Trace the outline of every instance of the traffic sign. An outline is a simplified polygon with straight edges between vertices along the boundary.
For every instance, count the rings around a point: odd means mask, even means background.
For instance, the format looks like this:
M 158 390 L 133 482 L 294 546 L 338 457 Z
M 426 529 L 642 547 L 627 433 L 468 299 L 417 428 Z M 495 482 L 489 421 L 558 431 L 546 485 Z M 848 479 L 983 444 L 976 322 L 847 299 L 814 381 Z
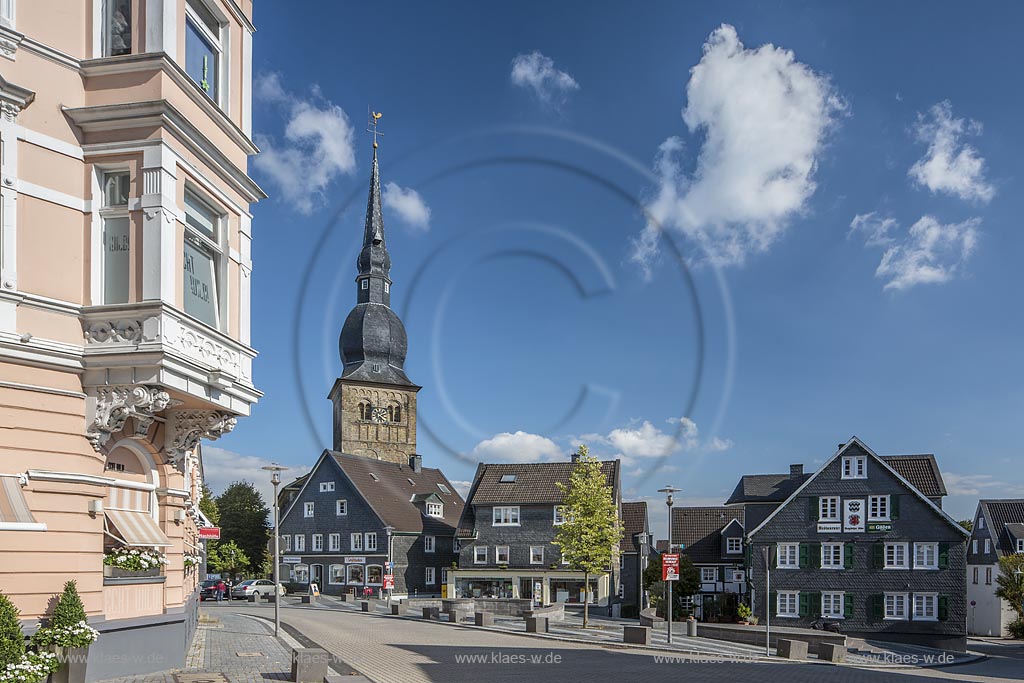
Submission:
M 679 554 L 663 554 L 662 557 L 663 581 L 674 581 L 679 579 L 679 566 L 680 558 Z
M 200 527 L 198 530 L 200 539 L 217 540 L 221 538 L 221 531 L 220 527 Z
M 385 574 L 383 577 L 383 589 L 388 590 L 394 590 L 394 575 L 390 574 Z

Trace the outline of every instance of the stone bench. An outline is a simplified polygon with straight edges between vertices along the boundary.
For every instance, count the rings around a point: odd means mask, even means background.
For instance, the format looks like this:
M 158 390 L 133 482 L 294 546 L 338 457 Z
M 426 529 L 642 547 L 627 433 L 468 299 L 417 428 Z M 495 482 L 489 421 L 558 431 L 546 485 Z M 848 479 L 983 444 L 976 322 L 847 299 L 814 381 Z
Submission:
M 368 601 L 361 601 L 360 605 L 362 613 L 363 612 L 371 612 L 371 603 Z
M 478 611 L 474 613 L 474 622 L 476 626 L 493 626 L 494 622 L 494 617 L 493 613 L 486 611 Z
M 822 661 L 827 661 L 835 663 L 845 662 L 847 651 L 847 647 L 832 643 L 822 643 L 818 645 L 818 659 Z
M 339 596 L 341 601 L 344 602 L 349 602 L 351 601 L 355 598 L 352 594 L 348 593 L 344 593 Z
M 450 609 L 446 612 L 449 623 L 458 623 L 469 617 L 470 611 L 465 609 Z
M 525 619 L 526 623 L 526 633 L 548 633 L 548 619 L 545 617 L 528 617 Z
M 655 608 L 649 608 L 641 611 L 639 620 L 641 626 L 651 627 L 665 623 L 665 619 L 661 617 L 657 616 Z
M 395 603 L 391 605 L 391 614 L 397 616 L 405 616 L 407 613 L 407 606 L 403 604 L 399 603 Z
M 777 653 L 779 657 L 787 659 L 800 660 L 807 659 L 808 649 L 808 643 L 802 640 L 788 639 L 779 639 L 777 643 Z
M 316 596 L 310 595 L 301 596 L 301 604 L 316 604 L 316 600 L 317 600 Z
M 651 634 L 652 628 L 647 626 L 624 625 L 623 630 L 623 642 L 628 644 L 651 645 Z
M 291 673 L 291 680 L 295 683 L 322 683 L 328 672 L 329 657 L 327 652 L 320 648 L 294 648 L 292 652 Z
M 422 617 L 423 619 L 439 621 L 439 615 L 440 611 L 438 607 L 422 607 Z

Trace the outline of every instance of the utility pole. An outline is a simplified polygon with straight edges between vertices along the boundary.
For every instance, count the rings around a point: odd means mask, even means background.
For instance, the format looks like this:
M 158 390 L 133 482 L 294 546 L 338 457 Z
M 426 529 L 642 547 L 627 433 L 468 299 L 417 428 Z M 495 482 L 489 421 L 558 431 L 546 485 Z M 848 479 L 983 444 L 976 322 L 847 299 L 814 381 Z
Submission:
M 668 553 L 672 553 L 673 546 L 672 539 L 672 516 L 673 494 L 682 490 L 671 486 L 667 486 L 657 492 L 666 494 L 666 503 L 668 511 Z M 666 580 L 665 596 L 666 602 L 667 636 L 667 643 L 672 644 L 672 614 L 673 610 L 672 597 L 673 590 L 672 585 L 672 581 Z
M 279 637 L 280 629 L 280 585 L 279 581 L 280 561 L 279 522 L 279 505 L 278 488 L 281 482 L 280 472 L 289 469 L 272 462 L 272 464 L 261 468 L 271 472 L 271 480 L 274 490 L 273 498 L 274 530 L 274 561 L 273 572 L 275 613 L 274 618 L 275 628 L 274 633 L 275 637 Z

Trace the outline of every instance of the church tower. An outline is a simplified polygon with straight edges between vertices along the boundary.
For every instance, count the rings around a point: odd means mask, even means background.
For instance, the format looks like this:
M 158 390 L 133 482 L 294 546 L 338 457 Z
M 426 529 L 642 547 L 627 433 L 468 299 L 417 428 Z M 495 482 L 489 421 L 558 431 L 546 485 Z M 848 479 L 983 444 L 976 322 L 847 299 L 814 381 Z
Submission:
M 345 321 L 338 341 L 343 369 L 329 396 L 334 405 L 334 451 L 408 465 L 416 451 L 416 397 L 420 388 L 409 380 L 403 368 L 408 344 L 405 328 L 399 317 L 390 307 L 391 286 L 390 271 L 391 261 L 386 244 L 382 214 L 377 145 L 375 141 L 362 248 L 357 261 L 358 273 L 355 280 L 357 302 Z

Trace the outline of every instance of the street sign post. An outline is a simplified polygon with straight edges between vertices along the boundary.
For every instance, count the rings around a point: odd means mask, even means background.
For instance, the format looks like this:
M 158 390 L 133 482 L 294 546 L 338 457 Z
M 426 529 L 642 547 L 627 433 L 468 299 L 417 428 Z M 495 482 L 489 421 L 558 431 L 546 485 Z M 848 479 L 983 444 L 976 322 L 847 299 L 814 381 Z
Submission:
M 221 531 L 220 527 L 200 527 L 198 530 L 200 539 L 213 540 L 219 540 L 221 537 Z
M 383 577 L 383 590 L 394 590 L 394 575 L 390 574 L 385 574 Z
M 662 557 L 663 581 L 674 581 L 679 580 L 679 554 L 664 554 Z

